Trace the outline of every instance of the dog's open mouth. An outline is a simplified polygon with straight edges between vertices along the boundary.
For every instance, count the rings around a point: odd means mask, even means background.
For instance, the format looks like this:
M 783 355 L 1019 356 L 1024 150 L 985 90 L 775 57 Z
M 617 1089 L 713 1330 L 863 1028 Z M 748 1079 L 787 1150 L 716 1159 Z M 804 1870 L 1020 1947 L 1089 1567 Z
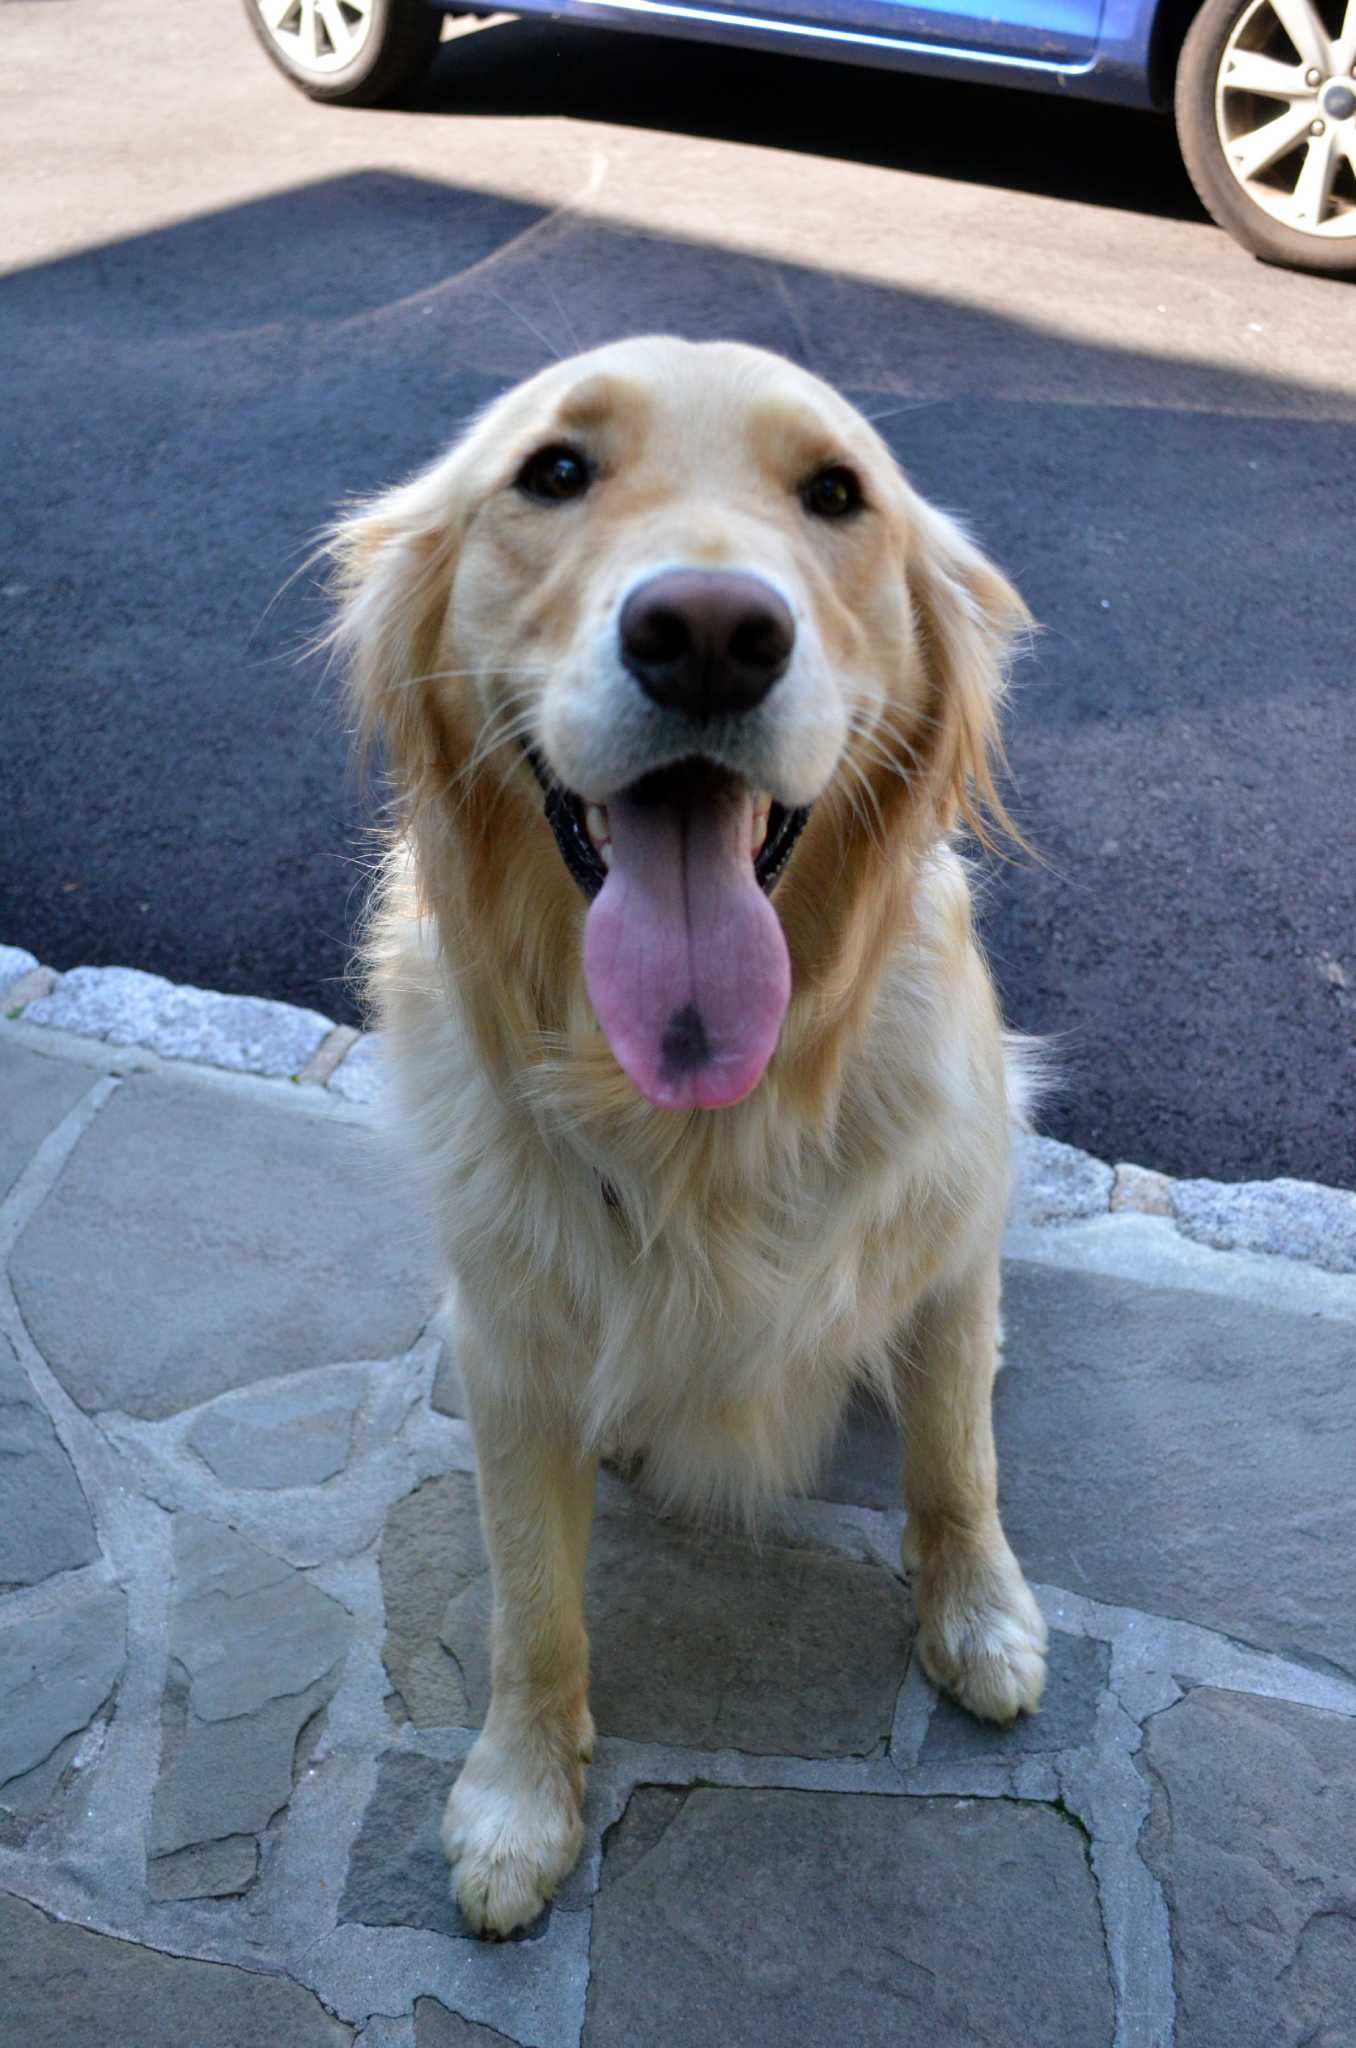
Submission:
M 612 858 L 610 821 L 607 807 L 586 803 L 553 779 L 536 750 L 527 747 L 528 759 L 544 791 L 546 816 L 568 870 L 590 901 L 603 887 Z M 750 850 L 756 882 L 769 894 L 774 888 L 809 817 L 809 807 L 787 807 L 761 792 L 753 792 Z M 628 795 L 662 798 L 665 793 L 676 794 L 684 781 L 721 777 L 724 772 L 703 761 L 691 760 L 644 778 Z
M 784 807 L 709 760 L 690 760 L 651 774 L 602 806 L 587 804 L 551 783 L 534 755 L 531 762 L 546 791 L 546 811 L 566 865 L 590 900 L 583 961 L 591 1001 L 618 1061 L 647 1100 L 670 1110 L 732 1105 L 756 1086 L 774 1050 L 791 991 L 786 939 L 769 897 L 809 813 Z

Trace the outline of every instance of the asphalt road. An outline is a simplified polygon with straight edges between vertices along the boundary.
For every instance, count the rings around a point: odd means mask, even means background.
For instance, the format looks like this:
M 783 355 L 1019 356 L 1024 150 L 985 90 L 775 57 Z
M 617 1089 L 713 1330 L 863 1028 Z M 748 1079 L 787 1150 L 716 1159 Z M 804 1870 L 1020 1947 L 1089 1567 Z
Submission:
M 1065 1077 L 1045 1127 L 1105 1156 L 1231 1179 L 1282 1174 L 1356 1185 L 1356 921 L 1353 535 L 1356 298 L 1348 287 L 1263 269 L 1202 219 L 1163 123 L 1100 108 L 544 24 L 495 24 L 449 43 L 423 103 L 406 113 L 314 109 L 270 71 L 230 0 L 10 0 L 5 9 L 0 316 L 4 560 L 0 572 L 0 936 L 56 964 L 119 963 L 349 1014 L 344 960 L 363 881 L 365 821 L 327 681 L 301 654 L 324 616 L 306 546 L 337 505 L 430 457 L 469 410 L 558 351 L 645 328 L 740 336 L 804 359 L 871 409 L 921 488 L 967 518 L 1018 580 L 1046 630 L 1022 674 L 1009 731 L 1015 810 L 1045 859 L 994 873 L 986 931 L 1012 1022 L 1057 1038 Z

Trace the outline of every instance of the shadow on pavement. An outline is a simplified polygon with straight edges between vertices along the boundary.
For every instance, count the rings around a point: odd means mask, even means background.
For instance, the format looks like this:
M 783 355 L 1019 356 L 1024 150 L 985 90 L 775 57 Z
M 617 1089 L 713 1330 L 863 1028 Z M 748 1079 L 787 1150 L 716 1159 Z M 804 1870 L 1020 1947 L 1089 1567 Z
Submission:
M 1163 116 L 1013 88 L 1008 89 L 699 42 L 518 18 L 493 21 L 448 43 L 416 105 L 421 112 L 452 115 L 559 116 L 805 153 L 1045 195 L 1172 219 L 1206 218 L 1181 162 L 1171 121 Z
M 362 881 L 361 817 L 328 684 L 294 658 L 324 617 L 315 571 L 286 581 L 335 507 L 430 458 L 469 412 L 559 349 L 653 328 L 744 337 L 829 374 L 873 414 L 922 490 L 965 515 L 1021 584 L 1046 632 L 1021 678 L 1010 728 L 1017 815 L 1051 866 L 1010 865 L 992 879 L 986 928 L 1013 1023 L 1063 1035 L 1067 1084 L 1046 1126 L 1104 1155 L 1228 1178 L 1280 1172 L 1344 1182 L 1351 1158 L 1350 1001 L 1329 974 L 1356 924 L 1348 844 L 1352 710 L 1346 647 L 1321 606 L 1295 605 L 1296 590 L 1346 589 L 1346 530 L 1321 514 L 1337 422 L 1353 412 L 1342 396 L 1190 361 L 1098 347 L 948 300 L 394 174 L 362 173 L 280 194 L 15 275 L 0 285 L 10 391 L 25 393 L 4 483 L 11 545 L 2 602 L 14 645 L 4 719 L 11 794 L 0 810 L 0 936 L 58 965 L 120 963 L 352 1015 L 343 968 Z

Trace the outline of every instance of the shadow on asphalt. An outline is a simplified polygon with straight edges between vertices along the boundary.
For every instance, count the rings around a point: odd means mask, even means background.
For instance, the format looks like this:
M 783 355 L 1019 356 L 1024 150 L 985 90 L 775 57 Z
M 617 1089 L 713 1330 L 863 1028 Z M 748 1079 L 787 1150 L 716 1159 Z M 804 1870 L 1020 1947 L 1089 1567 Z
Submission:
M 644 34 L 631 34 L 521 18 L 491 22 L 448 43 L 414 107 L 429 114 L 516 117 L 559 116 L 830 157 L 1174 219 L 1205 220 L 1179 155 L 1171 122 L 1164 116 L 1037 93 Z
M 4 716 L 9 798 L 0 808 L 0 936 L 57 965 L 134 963 L 181 981 L 269 995 L 352 1017 L 344 965 L 362 889 L 363 825 L 329 684 L 295 658 L 325 616 L 316 572 L 286 580 L 338 504 L 399 477 L 442 447 L 468 413 L 559 349 L 656 327 L 760 342 L 826 372 L 873 415 L 922 490 L 965 515 L 1018 580 L 1046 630 L 1023 674 L 1010 724 L 1016 815 L 1051 864 L 1006 867 L 988 892 L 987 935 L 1012 1022 L 1062 1036 L 1066 1085 L 1045 1126 L 1103 1155 L 1233 1179 L 1280 1172 L 1344 1183 L 1351 1165 L 1350 1002 L 1330 974 L 1356 927 L 1344 753 L 1353 741 L 1347 646 L 1320 605 L 1295 607 L 1294 591 L 1346 588 L 1346 528 L 1314 511 L 1333 478 L 1334 422 L 1352 410 L 1339 395 L 1204 363 L 1101 347 L 951 300 L 396 174 L 367 172 L 317 183 L 35 268 L 0 282 L 10 392 L 25 394 L 0 495 L 11 535 L 3 614 L 14 638 Z

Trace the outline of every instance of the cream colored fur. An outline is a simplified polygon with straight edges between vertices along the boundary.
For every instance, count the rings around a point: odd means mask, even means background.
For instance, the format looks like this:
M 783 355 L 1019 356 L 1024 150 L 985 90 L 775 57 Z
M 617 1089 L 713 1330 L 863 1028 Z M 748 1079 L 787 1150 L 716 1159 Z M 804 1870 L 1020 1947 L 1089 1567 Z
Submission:
M 1017 597 L 953 523 L 918 500 L 861 416 L 814 378 L 753 349 L 645 339 L 558 366 L 501 400 L 439 465 L 349 520 L 335 539 L 342 581 L 341 640 L 364 729 L 383 728 L 401 800 L 399 826 L 376 894 L 368 950 L 370 985 L 451 1278 L 494 1585 L 493 1704 L 449 1803 L 444 1835 L 463 1911 L 483 1931 L 502 1934 L 535 1914 L 578 1855 L 584 1766 L 592 1747 L 582 1583 L 598 1455 L 643 1451 L 647 1483 L 666 1504 L 746 1518 L 774 1494 L 811 1483 L 854 1384 L 868 1382 L 900 1416 L 906 1440 L 907 1544 L 925 1669 L 976 1713 L 1002 1721 L 1039 1704 L 1046 1629 L 999 1526 L 990 1409 L 1010 1127 L 1025 1112 L 1023 1048 L 1004 1039 L 950 828 L 994 798 L 989 766 L 1005 657 L 1026 616 Z M 794 992 L 776 1055 L 754 1093 L 730 1109 L 672 1115 L 649 1106 L 616 1066 L 592 1016 L 579 966 L 584 904 L 555 847 L 517 737 L 571 750 L 572 787 L 583 789 L 600 658 L 626 577 L 672 560 L 752 565 L 794 598 L 805 653 L 772 743 L 815 782 L 813 818 L 774 897 L 791 952 Z M 598 450 L 602 482 L 585 519 L 523 506 L 512 482 L 533 447 L 582 439 Z M 870 512 L 850 533 L 814 530 L 795 493 L 807 464 L 848 460 L 864 478 Z

